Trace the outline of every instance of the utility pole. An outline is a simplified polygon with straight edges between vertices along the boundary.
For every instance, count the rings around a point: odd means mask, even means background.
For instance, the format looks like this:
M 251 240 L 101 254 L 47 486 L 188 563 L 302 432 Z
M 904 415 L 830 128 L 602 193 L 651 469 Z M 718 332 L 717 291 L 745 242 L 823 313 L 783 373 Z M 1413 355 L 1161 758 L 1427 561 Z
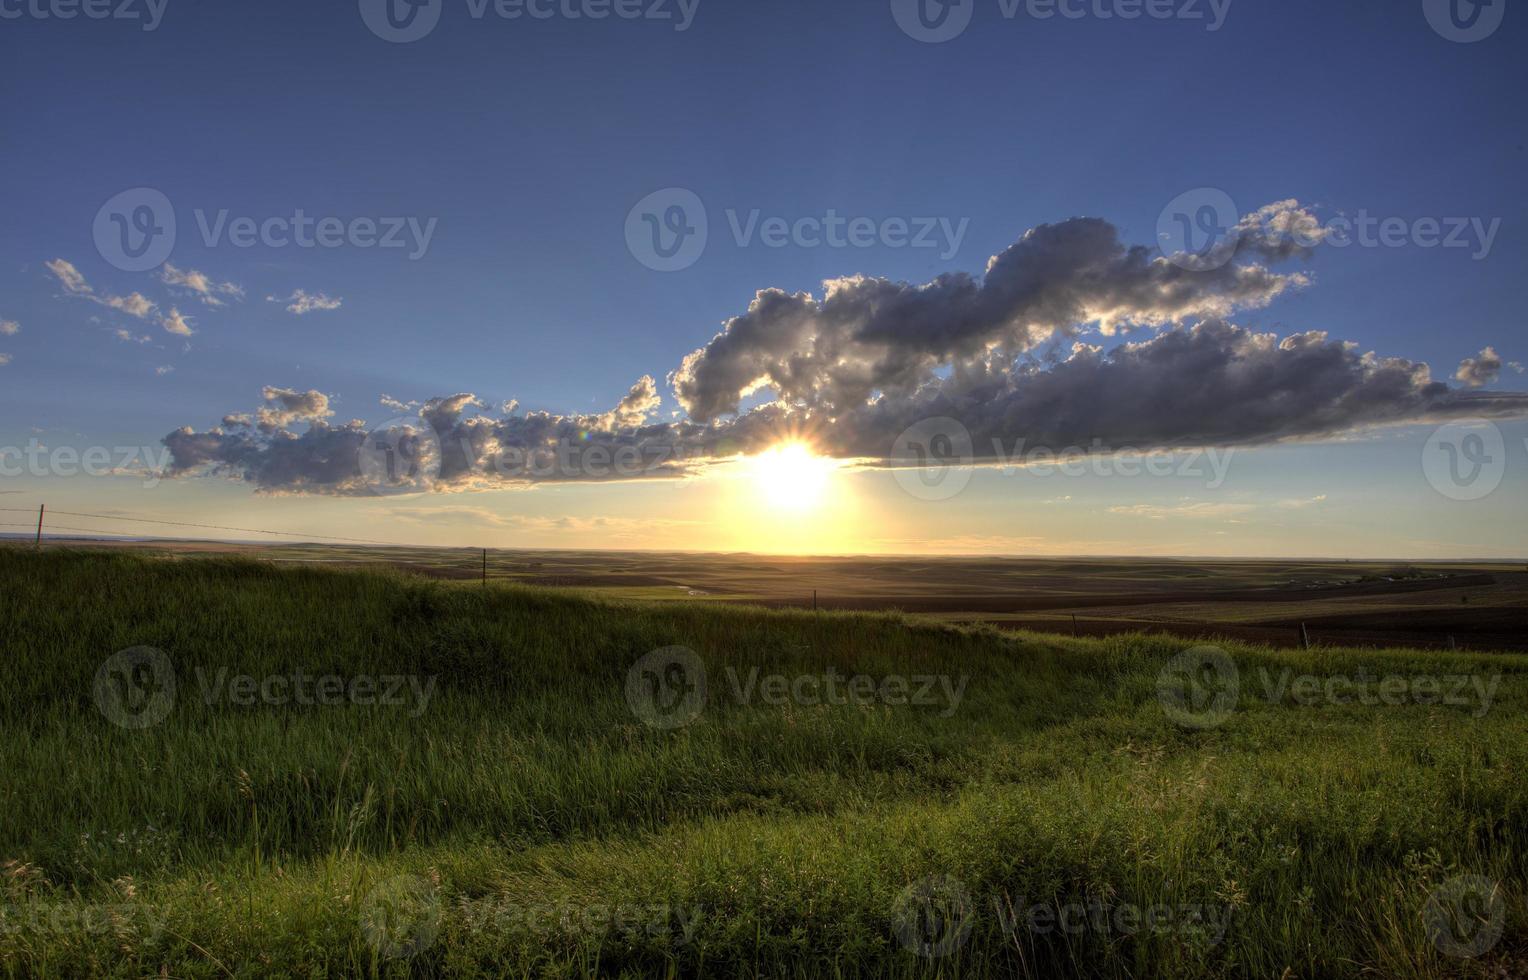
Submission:
M 34 545 L 35 549 L 40 550 L 40 546 L 45 510 L 45 505 L 40 505 L 38 525 Z

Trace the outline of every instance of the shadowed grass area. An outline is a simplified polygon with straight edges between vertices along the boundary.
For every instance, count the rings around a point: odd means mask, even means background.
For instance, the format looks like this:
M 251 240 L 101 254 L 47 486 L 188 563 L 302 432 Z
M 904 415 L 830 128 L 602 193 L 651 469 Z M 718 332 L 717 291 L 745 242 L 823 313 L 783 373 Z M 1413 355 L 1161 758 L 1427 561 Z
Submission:
M 1184 645 L 1158 636 L 1089 640 L 965 630 L 888 615 L 778 612 L 696 603 L 618 603 L 525 588 L 429 582 L 387 573 L 273 568 L 259 562 L 0 550 L 0 618 L 6 637 L 0 679 L 12 694 L 0 725 L 1 968 L 14 975 L 209 976 L 287 974 L 1163 976 L 1482 976 L 1525 968 L 1524 846 L 1528 844 L 1528 656 L 1338 650 L 1283 652 L 1228 644 L 1240 695 L 1205 728 L 1176 725 L 1157 694 L 1160 673 Z M 667 730 L 646 724 L 628 701 L 628 672 L 647 652 L 681 644 L 704 663 L 706 703 L 692 723 Z M 176 683 L 162 720 L 140 729 L 115 725 L 97 705 L 97 671 L 115 652 L 145 645 L 164 652 Z M 1429 895 L 1467 874 L 1496 885 L 1469 908 L 1503 932 L 1480 957 L 1451 956 L 1427 931 Z M 1391 704 L 1337 703 L 1288 679 L 1359 674 L 1474 679 L 1480 687 L 1409 688 Z M 802 677 L 907 678 L 908 705 L 886 686 L 859 704 L 770 697 L 767 676 Z M 397 704 L 299 703 L 297 677 L 400 678 Z M 237 676 L 288 678 L 240 704 Z M 1466 947 L 1479 922 L 1456 929 Z

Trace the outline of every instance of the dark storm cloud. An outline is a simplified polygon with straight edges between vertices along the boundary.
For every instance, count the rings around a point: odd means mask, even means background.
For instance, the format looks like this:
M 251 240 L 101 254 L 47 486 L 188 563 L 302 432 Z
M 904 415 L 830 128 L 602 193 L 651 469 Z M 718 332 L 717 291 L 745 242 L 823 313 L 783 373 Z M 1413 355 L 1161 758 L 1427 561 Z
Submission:
M 516 414 L 513 401 L 497 414 L 471 392 L 431 399 L 413 416 L 374 432 L 358 421 L 333 426 L 327 395 L 270 387 L 253 413 L 233 413 L 208 433 L 184 428 L 167 436 L 172 475 L 207 472 L 235 477 L 267 492 L 351 494 L 376 490 L 378 462 L 415 461 L 408 489 L 455 491 L 562 481 L 621 480 L 687 475 L 715 459 L 753 451 L 789 436 L 805 436 L 825 455 L 889 464 L 898 435 L 925 418 L 951 417 L 969 429 L 977 460 L 1003 459 L 1015 450 L 1108 450 L 1253 445 L 1329 436 L 1373 426 L 1467 418 L 1528 416 L 1528 394 L 1467 392 L 1433 380 L 1426 364 L 1368 353 L 1316 331 L 1279 337 L 1240 328 L 1226 319 L 1238 309 L 1258 308 L 1309 280 L 1300 273 L 1276 273 L 1265 265 L 1305 255 L 1321 234 L 1315 218 L 1290 200 L 1249 215 L 1213 262 L 1169 261 L 1143 247 L 1123 245 L 1114 227 L 1098 219 L 1078 219 L 1034 229 L 990 262 L 982 280 L 956 273 L 919 285 L 860 277 L 830 281 L 821 298 L 765 289 L 708 344 L 687 356 L 670 377 L 685 419 L 653 422 L 661 401 L 654 379 L 644 375 L 610 411 L 590 415 Z M 1037 358 L 1039 345 L 1094 329 L 1107 336 L 1127 327 L 1157 328 L 1150 338 L 1110 349 L 1075 342 L 1065 358 Z M 1486 350 L 1458 379 L 1468 384 L 1490 372 Z M 776 399 L 740 414 L 742 400 L 763 389 Z

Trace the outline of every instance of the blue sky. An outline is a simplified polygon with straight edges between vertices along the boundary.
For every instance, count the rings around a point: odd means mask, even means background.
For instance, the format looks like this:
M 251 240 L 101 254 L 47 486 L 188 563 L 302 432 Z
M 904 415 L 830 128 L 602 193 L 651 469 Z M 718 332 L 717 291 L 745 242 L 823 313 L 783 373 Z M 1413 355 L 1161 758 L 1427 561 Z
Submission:
M 1528 234 L 1523 51 L 1528 22 L 1510 12 L 1489 38 L 1458 44 L 1431 27 L 1423 3 L 1230 2 L 1216 31 L 1203 19 L 1005 18 L 999 0 L 975 1 L 970 27 L 944 44 L 921 43 L 900 29 L 887 3 L 698 4 L 683 31 L 677 2 L 660 6 L 669 19 L 474 18 L 465 0 L 445 1 L 436 29 L 413 43 L 387 43 L 367 29 L 356 3 L 166 4 L 160 21 L 38 17 L 44 0 L 29 0 L 1 25 L 9 233 L 0 240 L 0 318 L 21 328 L 0 338 L 0 444 L 152 445 L 181 425 L 203 430 L 262 405 L 262 387 L 325 392 L 338 419 L 387 420 L 381 394 L 407 402 L 462 392 L 560 414 L 607 411 L 643 374 L 656 378 L 663 420 L 679 407 L 664 378 L 765 287 L 818 291 L 823 280 L 855 273 L 918 284 L 957 270 L 975 275 L 1031 227 L 1085 215 L 1107 219 L 1127 244 L 1154 245 L 1163 208 L 1184 192 L 1216 187 L 1244 213 L 1291 198 L 1320 218 L 1472 219 L 1492 235 L 1465 248 L 1320 246 L 1282 271 L 1306 273 L 1310 284 L 1235 311 L 1232 321 L 1256 332 L 1324 331 L 1363 350 L 1427 362 L 1438 381 L 1489 346 L 1506 362 L 1528 360 L 1521 305 Z M 1336 547 L 1358 553 L 1522 554 L 1528 429 L 1502 417 L 1509 462 L 1503 487 L 1483 501 L 1450 501 L 1421 481 L 1417 455 L 1434 424 L 1316 446 L 1247 449 L 1227 489 L 1077 478 L 1058 495 L 1089 503 L 1058 525 L 1054 493 L 981 472 L 961 507 L 927 513 L 875 474 L 839 476 L 878 528 L 832 541 L 832 550 L 1318 551 L 1379 504 L 1380 525 Z M 648 487 L 581 487 L 344 499 L 257 495 L 241 483 L 189 475 L 148 490 L 122 478 L 0 477 L 31 499 L 345 534 L 363 527 L 386 540 L 478 541 L 490 528 L 499 544 L 598 546 L 600 519 L 625 521 L 619 544 L 661 548 L 666 537 L 640 525 L 705 510 Z M 108 198 L 139 186 L 163 192 L 178 219 L 171 265 L 244 290 L 216 307 L 150 273 L 118 270 L 96 248 L 91 225 Z M 310 216 L 409 218 L 434 228 L 427 249 L 252 247 L 203 241 L 196 213 L 267 220 L 302 210 Z M 739 244 L 727 216 L 796 219 L 829 212 L 856 218 L 941 218 L 964 234 L 935 248 Z M 710 219 L 706 251 L 682 271 L 655 272 L 632 256 L 624 229 L 634 204 L 664 187 L 693 191 Z M 769 541 L 737 533 L 737 514 L 673 527 L 675 547 L 768 547 Z M 1183 510 L 1236 493 L 1267 514 L 1284 501 L 1325 499 L 1249 531 L 1252 511 Z M 97 299 L 69 294 L 45 262 L 70 262 Z M 97 301 L 137 291 L 158 308 L 138 318 Z M 288 313 L 296 291 L 341 300 L 338 308 Z M 1504 364 L 1483 389 L 1523 392 L 1525 377 Z M 1154 335 L 1152 328 L 1088 340 L 1107 346 Z M 164 329 L 171 308 L 189 318 L 190 337 Z M 1444 543 L 1415 532 L 1418 521 L 1449 529 Z M 1146 503 L 1171 513 L 1121 513 Z

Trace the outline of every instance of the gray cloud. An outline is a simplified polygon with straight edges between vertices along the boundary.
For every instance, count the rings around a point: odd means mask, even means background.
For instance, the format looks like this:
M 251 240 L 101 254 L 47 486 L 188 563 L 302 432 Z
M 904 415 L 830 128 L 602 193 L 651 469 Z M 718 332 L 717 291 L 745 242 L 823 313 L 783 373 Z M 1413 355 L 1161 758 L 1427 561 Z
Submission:
M 963 273 L 947 274 L 921 285 L 861 276 L 826 281 L 822 298 L 770 288 L 759 292 L 746 313 L 731 320 L 706 346 L 689 354 L 671 378 L 680 404 L 697 423 L 735 412 L 743 398 L 760 387 L 773 387 L 787 403 L 829 411 L 848 411 L 878 392 L 892 397 L 911 393 L 943 367 L 970 365 L 998 354 L 1020 354 L 1055 336 L 1095 325 L 1107 336 L 1129 326 L 1163 326 L 1265 306 L 1282 292 L 1309 283 L 1305 275 L 1273 273 L 1260 261 L 1281 261 L 1308 251 L 1292 237 L 1258 229 L 1289 227 L 1310 216 L 1291 200 L 1249 217 L 1216 268 L 1197 271 L 1169 261 L 1146 246 L 1126 247 L 1114 226 L 1100 219 L 1080 218 L 1035 228 L 991 261 L 981 281 Z
M 766 289 L 706 345 L 687 356 L 669 378 L 687 418 L 653 423 L 662 400 L 652 376 L 643 376 L 610 411 L 585 415 L 519 414 L 512 400 L 497 414 L 472 392 L 430 399 L 408 421 L 371 433 L 360 420 L 333 426 L 327 395 L 266 387 L 264 405 L 251 414 L 231 414 L 209 433 L 183 428 L 167 436 L 172 475 L 209 471 L 245 481 L 266 492 L 356 494 L 376 489 L 378 459 L 414 465 L 406 488 L 451 491 L 553 482 L 675 477 L 788 438 L 806 438 L 824 455 L 888 465 L 898 435 L 920 420 L 946 415 L 970 430 L 977 461 L 1000 459 L 1015 448 L 1109 450 L 1252 445 L 1325 437 L 1367 427 L 1460 418 L 1528 416 L 1528 394 L 1467 392 L 1433 380 L 1426 364 L 1368 353 L 1314 330 L 1280 338 L 1238 327 L 1228 319 L 1238 310 L 1262 307 L 1286 290 L 1308 284 L 1305 274 L 1272 272 L 1265 264 L 1305 256 L 1320 226 L 1293 201 L 1268 206 L 1243 220 L 1230 262 L 1196 271 L 1120 241 L 1116 228 L 1095 218 L 1036 228 L 989 262 L 984 278 L 948 274 L 921 285 L 858 277 L 829 281 L 821 298 Z M 1108 350 L 1075 339 L 1091 329 L 1109 335 L 1132 326 L 1156 329 L 1150 337 Z M 743 412 L 742 401 L 762 390 L 775 400 Z M 1069 353 L 1055 354 L 1055 341 L 1073 338 Z

